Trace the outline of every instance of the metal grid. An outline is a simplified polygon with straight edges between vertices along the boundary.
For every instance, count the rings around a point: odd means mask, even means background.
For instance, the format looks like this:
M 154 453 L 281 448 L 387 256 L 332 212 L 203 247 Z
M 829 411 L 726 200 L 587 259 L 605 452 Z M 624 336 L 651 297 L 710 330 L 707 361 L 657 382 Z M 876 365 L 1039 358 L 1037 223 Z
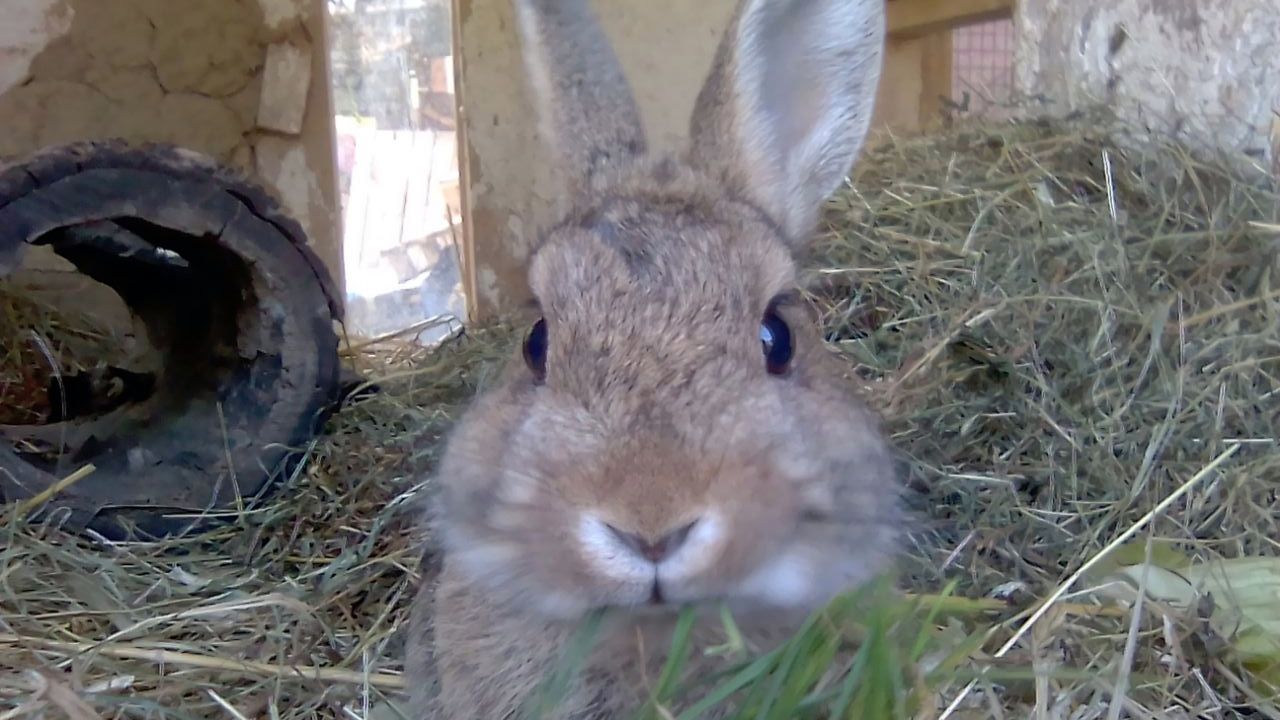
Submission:
M 954 101 L 963 104 L 965 93 L 969 95 L 967 112 L 975 115 L 994 116 L 1003 114 L 1013 94 L 1013 69 L 1014 26 L 1011 19 L 1001 19 L 958 28 L 953 31 L 953 64 L 952 91 Z

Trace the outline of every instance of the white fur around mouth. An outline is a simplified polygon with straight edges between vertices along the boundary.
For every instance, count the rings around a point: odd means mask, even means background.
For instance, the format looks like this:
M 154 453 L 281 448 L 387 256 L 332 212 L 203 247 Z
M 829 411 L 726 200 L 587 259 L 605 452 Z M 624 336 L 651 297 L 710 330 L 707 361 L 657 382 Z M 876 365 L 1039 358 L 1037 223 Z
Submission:
M 637 555 L 616 536 L 604 522 L 588 514 L 582 514 L 578 524 L 578 537 L 582 555 L 593 571 L 613 584 L 625 587 L 643 586 L 647 594 L 654 572 L 654 565 Z
M 684 594 L 680 590 L 712 566 L 722 550 L 725 540 L 724 523 L 717 513 L 705 513 L 700 516 L 681 545 L 669 556 L 656 563 L 642 556 L 620 539 L 603 520 L 585 512 L 579 519 L 577 535 L 582 556 L 591 570 L 615 590 L 613 604 L 635 608 L 644 607 L 660 609 L 675 606 Z M 648 602 L 655 578 L 660 581 L 665 593 L 674 600 L 655 605 Z
M 702 514 L 679 550 L 657 566 L 658 577 L 663 586 L 676 589 L 704 572 L 712 566 L 724 547 L 726 533 L 723 520 L 718 513 L 709 511 Z

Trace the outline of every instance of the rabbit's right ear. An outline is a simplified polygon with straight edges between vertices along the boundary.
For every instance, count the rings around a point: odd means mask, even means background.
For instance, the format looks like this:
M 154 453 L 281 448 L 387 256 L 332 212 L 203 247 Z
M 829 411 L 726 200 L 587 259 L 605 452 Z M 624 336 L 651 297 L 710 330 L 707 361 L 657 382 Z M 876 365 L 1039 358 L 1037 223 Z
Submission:
M 806 241 L 823 204 L 848 174 L 868 130 L 881 71 L 885 31 L 885 0 L 742 0 L 717 51 L 711 74 L 697 99 L 691 125 L 691 161 L 761 207 L 783 228 L 793 246 Z
M 586 0 L 513 0 L 522 49 L 523 62 L 533 97 L 541 135 L 550 146 L 555 163 L 571 194 L 582 188 L 594 172 L 610 164 L 642 154 L 646 148 L 640 113 L 615 53 Z

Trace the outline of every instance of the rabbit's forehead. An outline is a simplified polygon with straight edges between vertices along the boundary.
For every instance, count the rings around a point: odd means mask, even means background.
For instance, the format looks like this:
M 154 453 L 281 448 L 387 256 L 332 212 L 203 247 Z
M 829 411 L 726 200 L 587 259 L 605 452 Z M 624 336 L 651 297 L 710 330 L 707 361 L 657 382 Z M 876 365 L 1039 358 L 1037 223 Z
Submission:
M 668 395 L 680 387 L 687 391 L 711 377 L 721 384 L 748 366 L 746 358 L 759 359 L 759 322 L 771 297 L 787 287 L 793 270 L 789 254 L 779 245 L 776 253 L 764 241 L 730 233 L 734 228 L 715 224 L 633 225 L 624 223 L 616 232 L 602 233 L 599 228 L 576 228 L 558 234 L 540 250 L 531 267 L 531 282 L 549 329 L 547 383 L 605 414 L 626 416 L 639 412 L 636 397 L 664 408 L 674 401 Z M 715 392 L 699 392 L 709 402 Z
M 688 314 L 723 316 L 758 315 L 773 296 L 793 286 L 796 268 L 784 244 L 762 223 L 726 222 L 681 208 L 656 208 L 645 206 L 615 206 L 553 231 L 531 263 L 530 284 L 546 312 L 552 315 L 623 318 L 633 316 L 650 319 L 657 313 L 676 319 Z

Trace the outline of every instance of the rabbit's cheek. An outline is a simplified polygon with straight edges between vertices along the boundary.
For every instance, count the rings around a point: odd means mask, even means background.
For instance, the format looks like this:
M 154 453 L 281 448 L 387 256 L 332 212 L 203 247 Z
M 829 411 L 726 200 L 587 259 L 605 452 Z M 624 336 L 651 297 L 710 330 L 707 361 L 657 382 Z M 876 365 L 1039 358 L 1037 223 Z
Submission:
M 801 607 L 811 604 L 816 591 L 815 574 L 816 568 L 812 555 L 802 549 L 793 547 L 772 557 L 758 567 L 739 584 L 735 595 L 781 607 Z
M 553 589 L 545 589 L 540 592 L 529 597 L 530 606 L 546 617 L 570 621 L 579 619 L 583 613 L 590 609 L 590 604 L 586 602 L 580 594 Z
M 826 469 L 825 459 L 821 456 L 811 444 L 800 442 L 789 442 L 781 453 L 775 458 L 772 465 L 783 479 L 794 481 L 804 481 L 821 475 Z
M 503 474 L 497 488 L 496 494 L 497 508 L 517 508 L 531 504 L 536 501 L 540 487 L 540 478 L 531 473 L 517 471 L 509 468 Z
M 450 550 L 455 562 L 459 563 L 463 572 L 467 575 L 483 582 L 501 582 L 511 575 L 511 569 L 520 559 L 520 548 L 509 543 L 487 542 L 471 542 L 457 545 Z

